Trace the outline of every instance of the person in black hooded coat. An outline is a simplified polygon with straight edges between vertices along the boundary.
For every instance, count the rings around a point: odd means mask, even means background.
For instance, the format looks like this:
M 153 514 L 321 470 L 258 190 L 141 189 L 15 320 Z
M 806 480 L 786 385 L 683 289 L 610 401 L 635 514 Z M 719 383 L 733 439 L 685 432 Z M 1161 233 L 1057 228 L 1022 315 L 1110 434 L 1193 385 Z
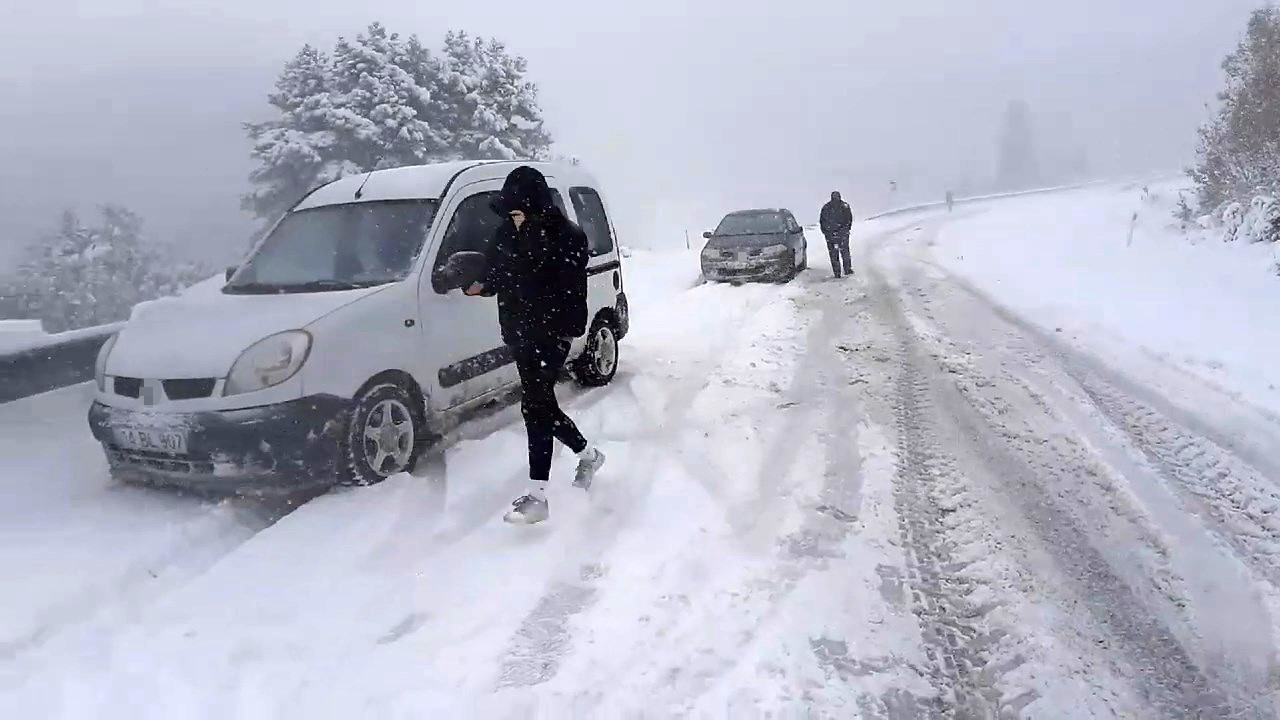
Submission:
M 852 275 L 850 251 L 850 235 L 853 222 L 852 212 L 848 204 L 843 201 L 839 192 L 833 191 L 829 202 L 824 205 L 820 212 L 820 229 L 826 240 L 834 275 L 837 279 L 844 275 Z
M 508 219 L 501 223 L 487 249 L 487 274 L 483 280 L 465 291 L 470 295 L 496 295 L 502 337 L 515 359 L 522 386 L 521 408 L 527 430 L 531 486 L 528 492 L 516 499 L 505 518 L 509 523 L 534 524 L 549 517 L 546 489 L 549 479 L 554 439 L 558 439 L 580 457 L 574 485 L 586 489 L 604 461 L 604 454 L 587 442 L 571 419 L 560 409 L 554 389 L 573 340 L 587 331 L 587 266 L 589 255 L 587 236 L 555 203 L 545 177 L 535 168 L 522 166 L 512 171 L 491 206 L 495 212 Z

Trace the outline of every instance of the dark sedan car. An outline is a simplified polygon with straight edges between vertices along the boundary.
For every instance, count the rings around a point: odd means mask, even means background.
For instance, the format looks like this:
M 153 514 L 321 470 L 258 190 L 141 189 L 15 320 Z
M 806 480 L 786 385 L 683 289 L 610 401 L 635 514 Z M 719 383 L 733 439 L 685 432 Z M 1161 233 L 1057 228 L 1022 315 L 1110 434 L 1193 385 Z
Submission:
M 710 281 L 744 282 L 758 280 L 789 281 L 807 267 L 807 241 L 801 227 L 788 209 L 757 209 L 738 211 L 726 215 L 714 232 L 703 233 L 708 241 L 701 254 L 701 264 L 704 277 Z

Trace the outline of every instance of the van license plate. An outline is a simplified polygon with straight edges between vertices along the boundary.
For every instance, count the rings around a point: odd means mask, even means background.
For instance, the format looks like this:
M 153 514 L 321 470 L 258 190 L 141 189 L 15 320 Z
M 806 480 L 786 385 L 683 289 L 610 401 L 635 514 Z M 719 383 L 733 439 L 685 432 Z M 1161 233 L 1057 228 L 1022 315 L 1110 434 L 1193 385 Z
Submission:
M 185 455 L 188 451 L 188 440 L 187 433 L 183 431 L 160 431 L 131 428 L 116 428 L 114 434 L 118 445 L 124 449 Z

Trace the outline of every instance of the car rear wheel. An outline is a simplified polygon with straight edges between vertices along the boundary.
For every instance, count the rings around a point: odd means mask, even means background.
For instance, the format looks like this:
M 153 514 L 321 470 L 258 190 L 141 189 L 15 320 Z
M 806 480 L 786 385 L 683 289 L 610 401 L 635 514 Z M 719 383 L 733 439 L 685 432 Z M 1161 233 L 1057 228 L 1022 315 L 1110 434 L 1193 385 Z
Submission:
M 619 346 L 616 332 L 611 322 L 605 316 L 599 316 L 594 322 L 589 333 L 586 347 L 581 355 L 574 362 L 574 373 L 579 383 L 589 387 L 597 387 L 607 385 L 613 378 L 616 373 L 618 362 Z
M 396 383 L 382 383 L 369 388 L 360 395 L 350 416 L 343 442 L 342 463 L 338 480 L 343 485 L 363 486 L 375 484 L 397 473 L 412 470 L 419 454 L 424 429 L 411 393 Z

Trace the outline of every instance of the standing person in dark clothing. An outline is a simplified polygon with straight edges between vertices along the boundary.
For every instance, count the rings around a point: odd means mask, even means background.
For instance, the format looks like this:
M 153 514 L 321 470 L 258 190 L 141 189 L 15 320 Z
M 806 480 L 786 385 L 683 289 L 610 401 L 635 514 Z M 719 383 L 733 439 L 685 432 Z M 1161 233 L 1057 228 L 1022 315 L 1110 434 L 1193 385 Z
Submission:
M 826 239 L 834 275 L 836 278 L 852 274 L 849 242 L 853 219 L 852 213 L 849 205 L 843 201 L 839 192 L 832 192 L 830 201 L 823 206 L 820 215 L 820 229 Z
M 945 199 L 948 212 L 952 212 L 953 211 L 955 199 L 952 191 L 948 190 L 946 193 Z
M 497 230 L 487 252 L 488 270 L 484 280 L 466 289 L 467 295 L 496 295 L 502 336 L 515 359 L 522 387 L 521 408 L 527 432 L 531 484 L 527 492 L 516 499 L 504 520 L 519 524 L 533 524 L 547 520 L 550 511 L 546 496 L 555 438 L 579 455 L 575 486 L 587 489 L 606 456 L 588 442 L 559 406 L 554 389 L 574 338 L 584 334 L 587 327 L 587 288 L 588 238 L 555 204 L 544 175 L 534 168 L 523 166 L 512 171 L 492 206 L 495 212 L 508 218 Z

